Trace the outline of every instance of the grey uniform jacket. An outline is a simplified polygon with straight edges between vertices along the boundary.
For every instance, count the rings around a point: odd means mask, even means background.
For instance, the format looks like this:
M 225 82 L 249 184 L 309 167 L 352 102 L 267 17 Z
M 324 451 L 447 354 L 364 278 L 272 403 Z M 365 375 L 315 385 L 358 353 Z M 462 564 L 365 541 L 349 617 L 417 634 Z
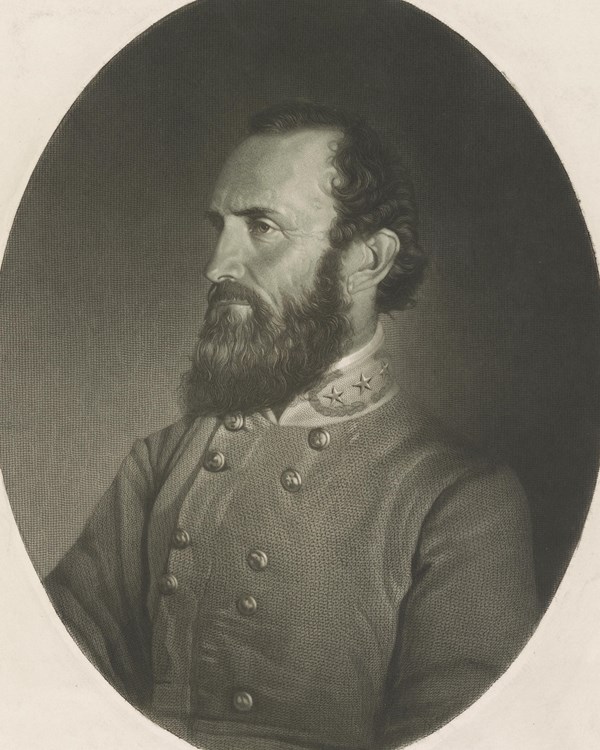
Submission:
M 511 471 L 449 444 L 400 394 L 370 413 L 319 429 L 274 424 L 262 415 L 182 421 L 136 444 L 78 540 L 46 581 L 58 612 L 84 650 L 119 691 L 159 723 L 192 743 L 210 748 L 360 748 L 394 746 L 430 732 L 471 703 L 511 662 L 532 630 L 537 612 L 532 568 L 528 511 L 522 488 Z

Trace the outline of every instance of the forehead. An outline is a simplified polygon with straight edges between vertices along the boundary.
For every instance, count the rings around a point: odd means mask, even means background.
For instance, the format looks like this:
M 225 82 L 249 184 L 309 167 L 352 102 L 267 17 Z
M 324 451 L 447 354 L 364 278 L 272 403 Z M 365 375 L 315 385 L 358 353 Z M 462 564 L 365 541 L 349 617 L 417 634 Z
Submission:
M 300 210 L 309 207 L 313 210 L 332 206 L 331 182 L 336 173 L 331 161 L 340 135 L 336 130 L 311 130 L 307 129 L 285 134 L 259 134 L 251 136 L 242 142 L 228 158 L 218 178 L 213 195 L 213 206 L 222 212 L 242 210 L 254 206 L 265 206 Z

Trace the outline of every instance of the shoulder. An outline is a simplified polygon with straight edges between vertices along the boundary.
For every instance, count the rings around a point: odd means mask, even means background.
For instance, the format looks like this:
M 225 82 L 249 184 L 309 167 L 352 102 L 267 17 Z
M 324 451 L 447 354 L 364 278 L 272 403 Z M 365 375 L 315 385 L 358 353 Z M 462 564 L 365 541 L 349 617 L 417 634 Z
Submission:
M 463 437 L 453 433 L 407 395 L 401 391 L 394 399 L 361 420 L 357 420 L 363 443 L 375 456 L 380 468 L 387 466 L 396 468 L 404 476 L 409 475 L 416 484 L 422 481 L 438 486 L 440 491 L 445 487 L 459 480 L 463 476 L 490 468 L 496 463 L 476 446 Z
M 429 513 L 432 524 L 436 517 L 445 518 L 453 515 L 458 523 L 484 516 L 488 518 L 502 516 L 528 526 L 528 503 L 523 489 L 516 475 L 502 460 L 490 455 L 461 436 L 453 433 L 404 394 L 400 393 L 397 397 L 365 419 L 360 428 L 363 439 L 362 444 L 368 446 L 379 482 L 383 481 L 395 491 L 403 502 L 420 509 L 419 514 L 424 518 Z

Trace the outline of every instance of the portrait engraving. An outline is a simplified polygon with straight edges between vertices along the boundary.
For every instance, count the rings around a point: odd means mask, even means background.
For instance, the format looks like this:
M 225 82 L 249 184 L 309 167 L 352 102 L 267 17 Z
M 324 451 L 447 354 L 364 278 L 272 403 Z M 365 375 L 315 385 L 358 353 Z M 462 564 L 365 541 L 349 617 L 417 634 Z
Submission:
M 394 63 L 405 77 L 369 95 L 354 77 L 352 95 L 341 96 L 326 75 L 302 68 L 313 49 L 294 62 L 290 50 L 272 49 L 274 32 L 297 33 L 297 23 L 331 34 L 333 18 L 300 1 L 294 24 L 271 3 L 196 3 L 167 20 L 104 72 L 104 79 L 90 88 L 53 142 L 66 149 L 75 133 L 88 129 L 103 97 L 147 79 L 145 65 L 171 81 L 184 69 L 191 79 L 158 106 L 172 119 L 155 118 L 141 156 L 190 170 L 140 202 L 136 169 L 121 176 L 129 233 L 155 221 L 187 235 L 185 253 L 143 241 L 119 264 L 132 275 L 140 258 L 155 266 L 167 300 L 172 266 L 197 249 L 191 291 L 206 298 L 201 330 L 173 400 L 182 415 L 137 432 L 107 493 L 90 505 L 77 533 L 43 572 L 46 589 L 73 638 L 111 684 L 152 720 L 198 748 L 397 747 L 427 735 L 465 709 L 500 676 L 528 640 L 562 573 L 586 511 L 596 458 L 592 444 L 584 457 L 580 448 L 597 426 L 581 420 L 584 398 L 564 395 L 563 375 L 595 361 L 591 339 L 569 317 L 551 326 L 522 324 L 534 312 L 551 313 L 577 279 L 590 292 L 579 301 L 576 320 L 595 318 L 589 245 L 578 209 L 547 142 L 520 102 L 496 81 L 493 128 L 483 115 L 474 130 L 462 132 L 464 80 L 449 92 L 440 70 L 432 91 L 408 63 L 405 53 L 415 27 L 434 35 L 436 26 L 399 3 L 335 5 L 348 32 L 367 21 L 366 42 L 393 20 L 406 36 Z M 579 485 L 576 505 L 568 510 L 537 476 L 559 429 L 576 423 Z M 261 53 L 231 52 L 237 71 L 251 58 L 256 82 L 270 70 L 281 71 L 241 104 L 229 60 L 218 60 L 207 77 L 200 37 L 210 53 L 230 31 L 262 42 Z M 418 371 L 440 358 L 439 349 L 473 370 L 445 379 L 446 391 L 427 400 L 419 390 Z M 206 130 L 213 111 L 185 98 L 204 80 L 203 98 L 214 89 L 217 72 L 224 73 L 227 137 Z M 559 372 L 545 376 L 544 394 L 560 392 L 552 415 L 530 400 L 539 368 L 517 359 L 536 336 L 544 364 L 553 363 Z M 532 191 L 517 148 L 507 151 L 509 124 L 549 175 L 542 191 Z M 475 55 L 467 68 L 477 88 L 469 107 L 478 104 L 495 73 Z M 422 110 L 425 97 L 430 108 L 453 101 L 456 109 L 441 112 L 451 134 L 435 151 L 440 129 Z M 545 248 L 547 288 L 531 300 L 544 232 L 554 234 L 554 248 Z M 475 151 L 455 181 L 464 191 L 449 198 L 443 181 L 469 147 Z M 560 205 L 563 227 L 530 227 L 531 210 L 552 212 Z M 471 336 L 458 357 L 438 337 L 456 326 Z M 112 154 L 114 168 L 144 120 L 135 108 L 123 118 L 134 128 Z M 51 149 L 28 188 L 47 195 L 45 181 L 55 168 Z M 578 329 L 578 361 L 550 346 L 549 328 L 562 344 Z M 557 231 L 571 234 L 572 276 L 556 274 L 564 250 Z M 523 392 L 496 370 L 505 355 L 513 356 Z M 108 196 L 106 206 L 92 209 L 96 221 L 115 220 L 117 200 Z M 385 111 L 394 84 L 404 96 L 392 115 Z M 167 195 L 170 203 L 158 219 L 145 212 Z M 102 288 L 99 309 L 106 310 L 119 295 Z M 193 217 L 193 229 L 166 216 L 177 202 L 176 219 Z M 13 236 L 28 224 L 26 200 Z M 464 199 L 476 210 L 464 227 Z M 478 387 L 468 380 L 475 373 L 489 380 Z M 414 124 L 428 121 L 430 132 L 417 132 Z M 465 418 L 453 419 L 462 406 L 472 410 Z M 120 277 L 125 295 L 134 277 Z M 100 144 L 107 124 L 95 123 Z M 425 390 L 440 376 L 427 372 Z M 257 23 L 267 5 L 269 23 Z M 368 73 L 380 75 L 383 58 Z M 515 333 L 510 315 L 524 327 Z M 204 169 L 201 191 L 194 181 Z

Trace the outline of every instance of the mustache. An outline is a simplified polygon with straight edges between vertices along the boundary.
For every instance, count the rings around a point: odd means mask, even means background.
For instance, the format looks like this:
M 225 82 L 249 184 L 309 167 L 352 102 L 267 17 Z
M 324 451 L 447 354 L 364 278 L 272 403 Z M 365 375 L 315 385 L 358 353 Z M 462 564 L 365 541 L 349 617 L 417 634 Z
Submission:
M 227 280 L 217 283 L 213 283 L 208 293 L 208 303 L 209 307 L 213 307 L 220 302 L 243 302 L 249 304 L 252 308 L 264 306 L 264 302 L 260 296 L 255 292 L 234 281 Z

